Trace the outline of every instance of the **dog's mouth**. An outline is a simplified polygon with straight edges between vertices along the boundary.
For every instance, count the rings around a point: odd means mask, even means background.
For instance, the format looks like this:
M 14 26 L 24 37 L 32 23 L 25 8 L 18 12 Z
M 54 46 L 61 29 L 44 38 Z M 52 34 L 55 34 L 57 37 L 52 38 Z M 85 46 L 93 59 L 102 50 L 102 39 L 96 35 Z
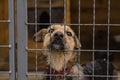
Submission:
M 58 40 L 54 39 L 51 43 L 51 50 L 55 50 L 60 51 L 64 50 L 65 48 L 64 42 L 62 40 Z
M 62 39 L 58 39 L 55 38 L 51 39 L 50 49 L 53 50 L 60 51 L 64 51 L 65 49 L 65 41 Z
M 48 45 L 49 49 L 53 50 L 62 51 L 66 50 L 65 49 L 65 41 L 66 43 L 65 39 L 64 34 L 60 32 L 57 32 L 51 37 L 49 47 Z

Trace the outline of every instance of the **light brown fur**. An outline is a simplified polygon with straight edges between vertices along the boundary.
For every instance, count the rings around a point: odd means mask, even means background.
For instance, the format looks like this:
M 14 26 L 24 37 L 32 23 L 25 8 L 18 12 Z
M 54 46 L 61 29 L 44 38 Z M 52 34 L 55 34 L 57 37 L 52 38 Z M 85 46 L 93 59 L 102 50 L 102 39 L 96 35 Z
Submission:
M 35 41 L 43 41 L 43 49 L 48 49 L 43 51 L 43 56 L 44 54 L 47 58 L 47 64 L 51 66 L 52 68 L 53 69 L 59 72 L 60 71 L 64 70 L 65 65 L 67 67 L 69 64 L 71 62 L 75 59 L 76 55 L 77 52 L 73 50 L 78 49 L 80 49 L 81 45 L 79 42 L 79 41 L 76 36 L 72 29 L 68 26 L 60 25 L 52 25 L 46 29 L 43 29 L 36 33 L 34 36 Z M 72 76 L 72 80 L 89 80 L 85 77 L 81 75 L 84 75 L 83 71 L 83 67 L 79 64 L 74 64 L 74 62 L 73 62 L 72 67 L 69 74 L 70 75 Z M 60 46 L 59 44 L 58 46 L 59 41 L 57 44 L 52 43 L 55 45 L 53 45 L 55 49 L 50 50 L 52 49 L 51 48 L 50 44 L 52 44 L 51 42 L 54 38 L 56 33 L 58 33 L 62 34 L 62 40 L 61 40 L 64 44 L 64 48 L 66 49 L 62 50 L 59 50 Z M 53 80 L 67 80 L 63 78 L 65 77 L 59 78 L 61 77 L 56 77 L 56 76 L 51 79 Z M 66 33 L 69 32 L 73 35 L 70 36 Z M 50 30 L 52 29 L 55 31 L 49 32 L 49 30 Z M 73 78 L 73 75 L 77 75 L 75 76 Z M 118 79 L 114 79 L 112 80 L 116 80 Z M 90 69 L 91 71 L 91 68 Z
M 42 41 L 43 39 L 43 49 L 47 49 L 49 50 L 45 50 L 43 53 L 46 57 L 47 55 L 47 61 L 48 65 L 52 65 L 50 66 L 57 71 L 60 71 L 64 69 L 65 65 L 67 66 L 69 63 L 70 62 L 76 57 L 76 52 L 73 50 L 78 49 L 81 47 L 81 43 L 80 45 L 79 41 L 76 36 L 72 29 L 68 26 L 60 25 L 52 25 L 46 29 L 43 29 L 39 31 L 39 32 L 34 35 L 34 37 L 37 39 L 34 41 Z M 57 32 L 61 32 L 64 36 L 63 42 L 64 40 L 65 42 L 65 46 L 64 44 L 65 48 L 65 51 L 58 51 L 56 50 L 50 51 L 50 47 L 47 47 L 50 45 L 51 41 L 51 40 Z M 71 71 L 71 73 L 76 73 L 74 72 L 78 73 L 76 71 L 76 67 L 74 66 Z M 70 32 L 72 35 L 73 36 L 68 36 L 66 32 Z M 49 33 L 50 28 L 51 29 L 53 29 L 55 30 L 51 33 Z M 42 39 L 38 37 L 43 37 L 44 35 L 44 38 Z

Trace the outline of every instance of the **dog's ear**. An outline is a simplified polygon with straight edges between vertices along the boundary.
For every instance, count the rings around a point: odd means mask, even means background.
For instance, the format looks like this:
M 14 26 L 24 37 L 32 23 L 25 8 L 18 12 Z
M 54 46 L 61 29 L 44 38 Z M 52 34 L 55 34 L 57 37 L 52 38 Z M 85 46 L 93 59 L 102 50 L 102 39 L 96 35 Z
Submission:
M 74 38 L 75 42 L 75 49 L 79 49 L 81 46 L 81 44 L 78 39 L 76 35 L 75 36 Z
M 47 31 L 47 29 L 41 29 L 41 30 L 34 34 L 33 39 L 35 42 L 43 42 L 44 36 L 46 35 Z

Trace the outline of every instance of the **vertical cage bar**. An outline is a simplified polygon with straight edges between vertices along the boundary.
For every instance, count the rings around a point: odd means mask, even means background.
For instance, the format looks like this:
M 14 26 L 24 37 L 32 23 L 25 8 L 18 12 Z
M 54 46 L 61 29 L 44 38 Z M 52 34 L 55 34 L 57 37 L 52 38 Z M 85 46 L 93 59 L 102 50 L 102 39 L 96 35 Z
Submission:
M 81 8 L 80 3 L 81 5 L 81 0 L 78 0 L 78 25 L 79 23 L 78 28 L 78 40 L 80 41 L 81 36 L 80 38 L 81 33 L 81 29 L 80 22 L 81 20 L 80 19 L 81 15 L 80 17 L 81 13 Z M 78 60 L 77 58 L 78 63 L 80 63 L 81 55 L 80 49 L 79 47 L 79 52 L 77 52 L 78 54 L 77 53 L 78 56 Z M 79 77 L 80 73 L 80 70 L 78 74 L 78 79 L 76 80 L 80 80 L 79 79 L 80 75 Z M 81 44 L 81 43 L 80 42 L 80 44 Z
M 64 0 L 64 34 L 65 36 L 66 28 L 66 0 Z M 64 51 L 64 62 L 65 66 L 64 64 L 64 80 L 65 80 L 66 73 L 65 75 L 66 72 L 66 69 L 67 65 L 65 63 L 66 63 L 66 55 Z
M 14 0 L 8 0 L 8 10 L 9 14 L 8 12 L 9 16 L 9 21 L 10 19 L 9 28 L 9 46 L 10 44 L 9 48 L 10 46 L 9 55 L 9 62 L 10 76 L 10 80 L 15 80 L 15 75 L 16 77 L 15 72 L 15 42 L 14 38 L 15 40 L 14 27 Z
M 95 17 L 96 13 L 96 9 L 95 11 L 96 5 L 95 3 L 97 2 L 94 0 L 93 1 L 93 49 L 94 51 L 95 49 L 95 25 L 96 15 Z M 94 59 L 95 61 L 94 56 L 95 52 L 93 51 L 93 55 L 92 53 L 93 59 L 93 70 L 92 68 L 93 72 L 92 74 L 93 76 L 92 80 L 93 79 L 94 80 L 94 74 L 95 76 L 94 69 Z
M 38 51 L 35 51 L 35 72 L 36 70 L 35 80 L 38 80 L 37 71 L 38 73 L 38 61 L 37 63 L 38 57 Z M 36 33 L 38 28 L 37 24 L 38 20 L 37 22 L 37 0 L 35 0 L 35 5 L 34 3 L 35 7 L 34 5 L 35 11 L 35 31 Z M 35 46 L 36 50 L 38 46 L 37 47 L 37 42 L 36 40 Z M 37 38 L 36 37 L 36 39 L 37 39 Z
M 51 14 L 52 8 L 52 2 L 53 1 L 49 0 L 49 14 L 50 16 L 49 21 L 50 21 L 49 25 L 51 26 L 52 19 L 51 21 L 52 12 Z M 52 55 L 51 46 L 50 49 L 50 72 L 49 70 L 50 74 L 52 71 L 51 65 L 52 61 Z M 52 80 L 51 74 L 48 75 L 50 76 L 47 76 L 51 79 L 49 80 Z M 50 46 L 52 42 L 51 41 L 51 32 L 50 35 Z M 50 28 L 51 30 L 51 27 Z
M 27 0 L 17 0 L 17 24 L 18 38 L 18 80 L 27 80 L 27 56 L 26 45 L 27 41 L 26 43 L 26 37 L 28 37 L 24 34 L 26 34 L 26 29 L 27 27 L 25 23 L 27 19 L 27 8 L 26 3 L 27 5 Z
M 64 0 L 64 26 L 66 26 L 66 0 Z
M 80 20 L 81 10 L 80 12 L 81 8 L 80 6 L 81 0 L 78 0 L 78 25 L 79 23 L 78 28 L 78 40 L 80 41 L 81 30 L 80 25 Z M 78 60 L 80 63 L 80 54 L 81 56 L 80 52 L 78 54 L 79 58 L 78 56 Z M 80 47 L 79 50 L 80 51 Z
M 109 80 L 109 76 L 108 78 L 109 74 L 109 54 L 110 50 L 109 52 L 109 48 L 110 44 L 109 46 L 110 42 L 109 39 L 110 41 L 110 24 L 109 26 L 110 22 L 110 0 L 108 0 L 108 23 L 107 36 L 107 80 Z

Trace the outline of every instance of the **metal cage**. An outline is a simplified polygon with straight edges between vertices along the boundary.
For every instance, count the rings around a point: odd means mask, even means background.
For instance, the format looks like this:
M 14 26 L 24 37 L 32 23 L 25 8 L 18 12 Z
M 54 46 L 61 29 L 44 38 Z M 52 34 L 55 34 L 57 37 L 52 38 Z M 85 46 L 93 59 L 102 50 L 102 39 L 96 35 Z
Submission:
M 111 16 L 113 15 L 112 12 L 113 12 L 111 6 L 112 1 L 110 0 L 105 1 L 104 5 L 101 5 L 103 0 L 97 0 L 85 1 L 88 2 L 84 4 L 90 4 L 91 7 L 83 8 L 82 0 L 75 0 L 77 5 L 73 9 L 72 6 L 74 3 L 70 5 L 71 4 L 67 2 L 74 2 L 71 0 L 16 0 L 16 4 L 13 0 L 8 0 L 8 18 L 9 19 L 5 20 L 4 19 L 0 20 L 0 23 L 3 23 L 8 24 L 8 30 L 9 37 L 8 35 L 9 42 L 6 46 L 6 44 L 0 44 L 0 48 L 7 48 L 9 52 L 8 54 L 9 58 L 9 67 L 8 71 L 0 69 L 0 75 L 4 75 L 4 74 L 9 76 L 9 80 L 41 80 L 46 76 L 57 76 L 55 75 L 49 74 L 45 74 L 41 71 L 39 70 L 39 66 L 43 64 L 44 65 L 46 65 L 46 63 L 42 62 L 41 58 L 41 54 L 43 50 L 41 46 L 42 45 L 41 43 L 33 42 L 32 39 L 33 34 L 37 32 L 39 30 L 43 28 L 47 28 L 49 25 L 56 24 L 61 24 L 71 26 L 71 27 L 76 33 L 80 42 L 83 43 L 83 48 L 78 50 L 80 53 L 78 54 L 79 56 L 77 60 L 81 64 L 85 62 L 86 63 L 87 61 L 84 61 L 84 57 L 88 56 L 88 61 L 94 61 L 96 56 L 97 56 L 97 58 L 101 56 L 95 53 L 106 53 L 107 63 L 109 65 L 111 58 L 115 54 L 119 55 L 120 51 L 120 40 L 119 38 L 120 33 L 119 33 L 120 27 L 120 23 L 119 21 L 120 17 L 116 18 L 119 20 L 118 21 L 117 23 L 111 22 L 112 20 Z M 104 20 L 101 22 L 97 21 L 99 16 L 97 12 L 98 10 L 99 12 L 101 8 L 104 10 L 105 16 L 102 20 Z M 112 31 L 116 31 L 114 30 L 119 30 L 115 33 L 119 35 L 112 37 L 111 38 Z M 111 76 L 107 75 L 107 80 L 109 80 L 109 77 L 114 77 L 119 78 L 120 76 L 119 75 L 115 75 Z M 74 10 L 76 7 L 77 13 L 75 14 L 71 14 L 76 10 Z M 107 67 L 107 74 L 109 73 L 109 66 L 108 65 Z M 88 18 L 88 22 L 82 21 L 82 19 L 86 20 Z M 17 12 L 14 11 L 15 7 L 15 3 L 17 8 L 16 7 Z M 97 75 L 100 77 L 104 77 L 106 76 L 101 75 Z M 16 28 L 14 27 L 16 21 L 17 27 Z M 93 71 L 92 76 L 96 76 Z M 84 14 L 88 17 L 84 18 Z M 85 39 L 90 39 L 86 42 Z M 103 46 L 97 46 L 101 44 L 102 45 L 103 43 Z M 97 4 L 98 1 L 101 4 Z M 88 15 L 85 14 L 86 11 Z M 112 52 L 112 56 L 110 57 L 110 56 Z M 14 19 L 17 18 L 17 21 Z M 98 33 L 96 33 L 97 31 L 98 29 Z M 104 32 L 101 31 L 104 30 Z M 101 40 L 101 42 L 98 41 Z M 119 6 L 118 9 L 120 8 Z M 16 14 L 17 16 L 14 15 Z M 76 16 L 78 17 L 73 17 Z M 89 38 L 84 38 L 87 37 Z M 17 44 L 14 43 L 16 42 Z M 17 56 L 16 54 L 17 51 Z M 17 67 L 17 72 L 16 70 Z M 65 76 L 67 75 L 62 75 Z M 86 75 L 89 76 L 91 75 Z

